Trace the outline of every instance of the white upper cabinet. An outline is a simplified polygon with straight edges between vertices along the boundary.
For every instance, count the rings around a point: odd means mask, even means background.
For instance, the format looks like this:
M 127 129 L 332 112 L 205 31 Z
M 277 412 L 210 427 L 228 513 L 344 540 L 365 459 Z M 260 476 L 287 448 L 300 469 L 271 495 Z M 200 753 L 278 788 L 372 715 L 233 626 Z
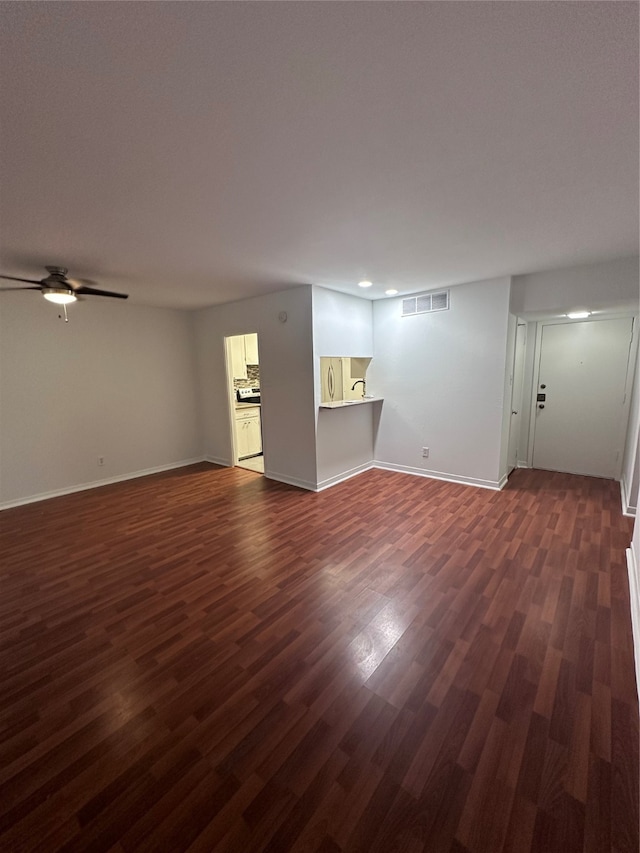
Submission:
M 230 338 L 230 344 L 233 379 L 247 379 L 247 370 L 245 356 L 244 336 L 235 336 Z
M 259 364 L 258 349 L 258 337 L 257 333 L 253 333 L 244 336 L 245 356 L 245 363 L 248 365 L 255 365 Z
M 255 365 L 259 364 L 258 353 L 258 337 L 256 332 L 251 334 L 235 336 L 230 338 L 231 346 L 231 355 L 233 379 L 248 379 L 247 365 Z

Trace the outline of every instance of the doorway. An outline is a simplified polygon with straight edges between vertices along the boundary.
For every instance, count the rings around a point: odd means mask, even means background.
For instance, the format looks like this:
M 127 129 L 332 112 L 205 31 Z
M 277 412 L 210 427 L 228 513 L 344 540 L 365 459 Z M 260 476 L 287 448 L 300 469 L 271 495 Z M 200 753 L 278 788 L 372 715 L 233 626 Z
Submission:
M 261 395 L 258 338 L 257 332 L 225 338 L 227 369 L 227 379 L 231 428 L 233 465 L 259 473 L 264 473 L 261 407 L 262 400 Z
M 534 385 L 531 422 L 533 440 L 532 467 L 542 469 L 614 479 L 619 479 L 629 410 L 631 355 L 634 321 L 631 317 L 577 322 L 541 323 L 538 332 L 538 364 Z

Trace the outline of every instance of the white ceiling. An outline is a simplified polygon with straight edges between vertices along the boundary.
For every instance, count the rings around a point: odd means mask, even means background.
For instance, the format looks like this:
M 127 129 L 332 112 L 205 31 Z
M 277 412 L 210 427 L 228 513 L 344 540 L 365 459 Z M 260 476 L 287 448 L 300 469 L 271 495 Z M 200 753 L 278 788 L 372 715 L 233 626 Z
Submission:
M 588 263 L 638 253 L 638 4 L 625 2 L 273 3 L 23 3 L 0 3 L 2 96 L 0 260 L 3 273 L 41 277 L 43 264 L 59 263 L 105 287 L 128 291 L 136 302 L 179 307 L 205 306 L 300 284 L 318 284 L 378 299 L 389 286 L 407 292 L 496 276 Z M 374 281 L 367 293 L 356 286 L 361 277 Z

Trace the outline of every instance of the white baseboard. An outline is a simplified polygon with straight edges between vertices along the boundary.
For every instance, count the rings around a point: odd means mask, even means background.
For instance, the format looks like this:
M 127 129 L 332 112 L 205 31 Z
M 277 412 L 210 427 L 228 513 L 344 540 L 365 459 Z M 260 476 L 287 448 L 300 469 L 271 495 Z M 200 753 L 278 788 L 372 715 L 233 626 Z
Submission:
M 314 490 L 319 492 L 367 471 L 374 469 L 388 470 L 398 473 L 408 474 L 427 478 L 496 490 L 501 490 L 506 484 L 509 478 L 505 475 L 500 481 L 489 481 L 472 478 L 465 478 L 452 475 L 405 466 L 391 464 L 378 461 L 373 461 L 353 468 L 347 471 L 318 483 Z
M 268 470 L 265 470 L 264 475 L 266 479 L 270 479 L 307 490 L 315 491 L 315 484 L 299 479 Z M 204 461 L 225 467 L 234 467 L 234 463 L 230 459 L 226 458 L 207 455 Z
M 312 482 L 299 479 L 268 470 L 265 470 L 264 476 L 269 479 L 289 485 L 310 491 L 316 491 L 316 484 Z
M 204 461 L 225 467 L 233 467 L 233 463 L 227 458 L 218 457 L 206 455 L 204 457 Z
M 621 501 L 623 515 L 630 517 L 635 517 L 637 510 L 635 506 L 631 506 L 629 502 L 629 490 L 624 476 L 620 481 Z
M 640 567 L 632 546 L 626 552 L 629 581 L 631 612 L 633 638 L 636 675 L 636 682 L 639 698 L 640 700 L 640 572 L 639 574 Z
M 318 483 L 315 491 L 319 492 L 334 485 L 347 480 L 359 474 L 377 467 L 372 462 L 368 462 L 340 474 L 324 480 Z
M 265 478 L 310 491 L 316 491 L 315 484 L 311 482 L 292 477 L 268 470 L 265 470 L 264 474 Z M 233 462 L 226 458 L 212 456 L 206 455 L 205 461 L 225 467 L 234 467 Z
M 378 461 L 374 461 L 372 467 L 392 471 L 399 473 L 405 473 L 428 478 L 494 490 L 498 490 L 502 489 L 507 480 L 506 476 L 499 481 L 492 481 L 449 474 L 440 472 L 393 464 L 386 463 Z
M 10 501 L 0 502 L 0 511 L 7 509 L 87 490 L 124 481 L 167 471 L 207 461 L 203 456 L 146 469 L 112 477 L 37 494 Z

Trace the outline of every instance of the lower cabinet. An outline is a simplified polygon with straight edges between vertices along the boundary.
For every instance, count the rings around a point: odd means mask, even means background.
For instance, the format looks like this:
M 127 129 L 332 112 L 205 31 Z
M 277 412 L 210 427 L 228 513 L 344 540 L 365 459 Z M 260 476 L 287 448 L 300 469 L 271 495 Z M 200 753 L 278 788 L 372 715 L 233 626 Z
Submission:
M 261 424 L 260 417 L 260 408 L 257 406 L 250 408 L 245 408 L 236 410 L 235 421 L 236 419 L 236 442 L 238 457 L 240 459 L 259 454 L 262 452 Z

